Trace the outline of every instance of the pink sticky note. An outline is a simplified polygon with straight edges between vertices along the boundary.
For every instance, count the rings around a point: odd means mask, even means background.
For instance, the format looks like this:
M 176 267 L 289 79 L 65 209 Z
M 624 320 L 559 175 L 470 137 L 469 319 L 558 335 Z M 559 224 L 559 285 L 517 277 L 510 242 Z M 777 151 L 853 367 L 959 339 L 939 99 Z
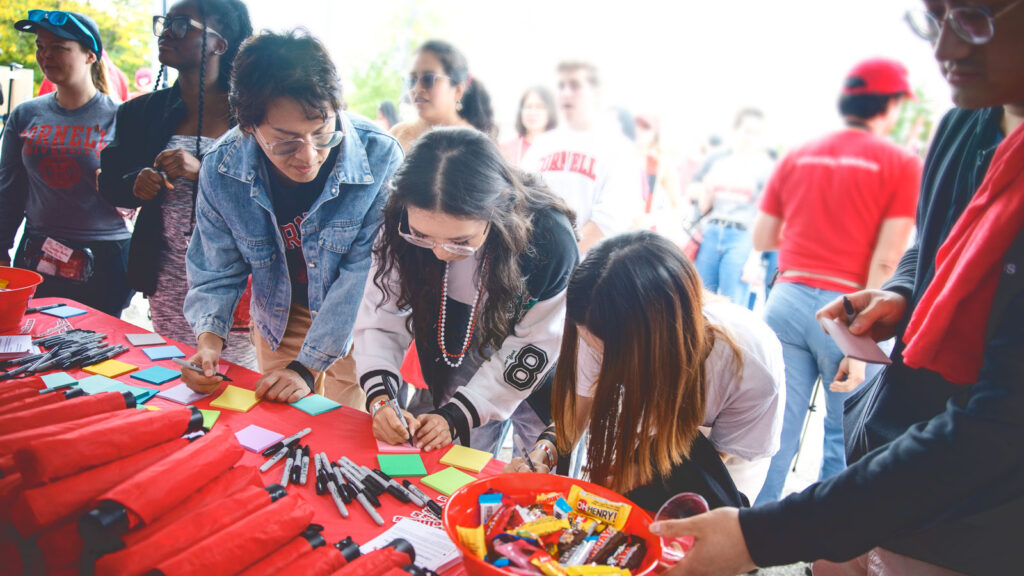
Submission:
M 412 447 L 407 442 L 397 445 L 392 445 L 378 439 L 377 440 L 377 452 L 380 454 L 417 454 L 421 452 L 419 448 Z
M 236 437 L 241 445 L 248 450 L 257 453 L 261 452 L 270 446 L 283 439 L 284 435 L 261 427 L 256 425 L 250 425 L 235 433 Z
M 821 323 L 825 330 L 835 342 L 844 355 L 848 357 L 870 363 L 888 365 L 892 362 L 873 339 L 866 335 L 858 336 L 852 334 L 847 326 L 829 318 L 824 318 Z

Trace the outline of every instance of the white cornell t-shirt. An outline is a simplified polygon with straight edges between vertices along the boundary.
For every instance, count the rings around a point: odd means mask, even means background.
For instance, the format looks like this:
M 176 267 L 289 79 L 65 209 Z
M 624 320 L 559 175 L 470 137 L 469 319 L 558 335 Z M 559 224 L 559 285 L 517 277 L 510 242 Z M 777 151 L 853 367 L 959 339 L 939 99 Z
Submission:
M 707 403 L 704 425 L 710 429 L 709 439 L 718 451 L 748 460 L 755 460 L 772 456 L 779 449 L 785 402 L 785 377 L 782 347 L 774 332 L 760 319 L 747 309 L 727 302 L 717 302 L 704 305 L 703 311 L 706 319 L 724 330 L 738 347 L 742 358 L 742 373 L 737 369 L 734 352 L 728 342 L 719 338 L 705 363 Z M 579 342 L 577 365 L 577 394 L 584 397 L 594 397 L 602 357 L 581 338 Z

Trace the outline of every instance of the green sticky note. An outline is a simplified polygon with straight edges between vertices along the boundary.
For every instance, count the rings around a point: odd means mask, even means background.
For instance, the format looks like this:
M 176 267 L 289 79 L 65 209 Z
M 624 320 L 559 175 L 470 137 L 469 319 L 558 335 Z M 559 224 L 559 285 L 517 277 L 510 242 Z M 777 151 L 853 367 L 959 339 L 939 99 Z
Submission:
M 315 416 L 342 407 L 340 404 L 321 395 L 317 394 L 311 394 L 291 404 L 291 406 L 305 412 L 310 415 Z
M 425 485 L 433 489 L 446 496 L 450 496 L 461 487 L 476 480 L 474 477 L 453 467 L 448 468 L 422 478 L 421 482 Z
M 426 470 L 420 454 L 378 454 L 377 458 L 381 471 L 390 476 L 397 477 L 421 477 L 426 475 Z
M 59 372 L 43 375 L 41 378 L 48 389 L 70 383 L 76 382 L 76 380 L 66 372 Z
M 199 409 L 203 417 L 203 428 L 207 430 L 207 431 L 211 430 L 214 425 L 220 416 L 221 412 L 217 410 Z
M 127 392 L 131 393 L 135 396 L 137 404 L 141 404 L 147 401 L 157 393 L 157 390 L 136 386 L 127 385 L 119 381 L 100 375 L 90 376 L 79 381 L 79 387 L 90 395 L 102 392 Z

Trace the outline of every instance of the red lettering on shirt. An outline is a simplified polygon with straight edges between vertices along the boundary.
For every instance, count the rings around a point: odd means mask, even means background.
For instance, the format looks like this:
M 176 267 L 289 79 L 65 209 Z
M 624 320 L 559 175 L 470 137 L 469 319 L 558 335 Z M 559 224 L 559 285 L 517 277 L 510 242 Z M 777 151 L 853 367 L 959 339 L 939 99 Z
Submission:
M 303 213 L 302 215 L 296 216 L 292 222 L 279 226 L 284 244 L 285 250 L 300 249 L 302 245 L 301 233 L 300 230 L 301 224 L 307 213 Z
M 81 168 L 78 162 L 68 156 L 47 155 L 40 159 L 39 166 L 40 174 L 47 185 L 55 189 L 69 189 L 76 185 L 80 180 L 82 176 Z
M 48 138 L 54 128 L 50 125 L 40 125 L 38 132 L 35 134 L 35 138 L 32 144 L 38 146 L 45 143 L 44 141 Z
M 65 145 L 66 138 L 69 127 L 68 125 L 56 125 L 53 135 L 51 139 L 51 146 L 61 146 Z
M 596 180 L 596 175 L 595 171 L 596 159 L 583 153 L 562 151 L 540 158 L 540 172 L 559 171 L 566 171 L 579 174 L 591 180 Z
M 81 126 L 74 126 L 72 129 L 72 134 L 70 142 L 70 145 L 75 146 L 81 146 L 83 143 L 82 137 L 83 127 Z

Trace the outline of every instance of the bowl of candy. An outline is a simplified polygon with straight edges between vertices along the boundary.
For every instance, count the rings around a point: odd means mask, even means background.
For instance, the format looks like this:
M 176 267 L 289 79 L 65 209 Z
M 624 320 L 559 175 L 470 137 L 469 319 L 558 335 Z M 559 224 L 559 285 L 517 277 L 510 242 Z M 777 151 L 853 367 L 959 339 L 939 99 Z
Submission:
M 560 476 L 544 474 L 504 474 L 480 479 L 465 486 L 452 495 L 444 508 L 443 521 L 445 530 L 462 552 L 464 566 L 470 575 L 539 575 L 579 576 L 592 574 L 609 575 L 645 575 L 653 573 L 662 554 L 660 540 L 649 533 L 650 515 L 622 496 L 595 484 Z

